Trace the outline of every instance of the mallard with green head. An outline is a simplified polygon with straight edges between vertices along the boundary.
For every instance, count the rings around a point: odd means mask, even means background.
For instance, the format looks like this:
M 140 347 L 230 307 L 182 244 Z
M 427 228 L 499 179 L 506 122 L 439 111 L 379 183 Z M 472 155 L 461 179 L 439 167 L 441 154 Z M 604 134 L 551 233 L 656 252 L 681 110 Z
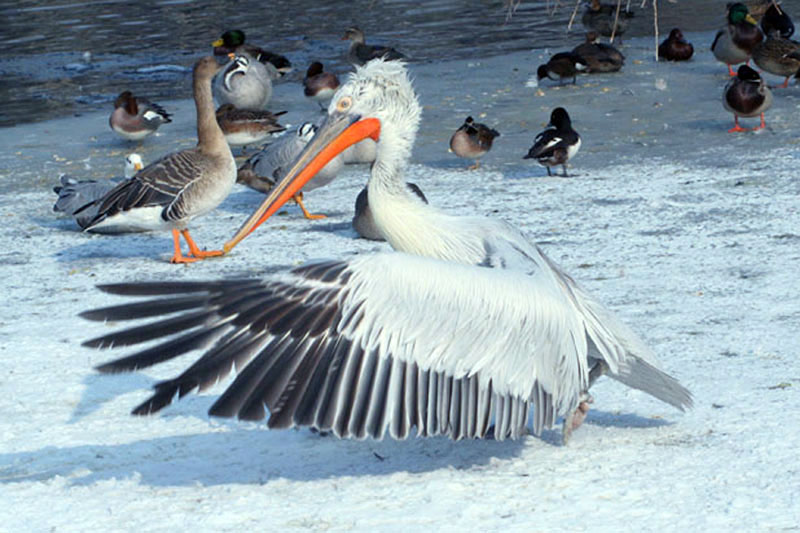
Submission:
M 714 56 L 720 61 L 728 65 L 730 76 L 736 76 L 731 65 L 737 64 L 749 61 L 754 48 L 763 40 L 763 35 L 758 27 L 755 19 L 749 14 L 747 6 L 741 3 L 737 3 L 729 5 L 727 18 L 728 24 L 718 32 L 711 47 Z
M 738 121 L 739 117 L 753 117 L 761 115 L 761 124 L 751 130 L 756 131 L 765 128 L 764 112 L 772 105 L 772 94 L 764 81 L 756 71 L 747 65 L 741 65 L 738 70 L 737 75 L 726 85 L 723 95 L 723 105 L 725 109 L 733 113 L 735 118 L 735 126 L 727 132 L 735 132 L 752 131 L 740 126 Z
M 785 82 L 778 87 L 783 88 L 788 87 L 789 78 L 796 73 L 800 67 L 800 59 L 794 55 L 800 48 L 800 43 L 780 36 L 779 30 L 776 29 L 771 31 L 767 38 L 754 48 L 752 58 L 756 65 L 764 71 L 779 76 L 785 77 Z
M 245 33 L 241 30 L 229 30 L 222 34 L 220 38 L 212 42 L 215 56 L 226 56 L 230 54 L 241 55 L 247 54 L 252 58 L 264 64 L 271 63 L 281 76 L 291 71 L 291 64 L 288 59 L 284 56 L 267 51 L 259 47 L 253 45 L 245 44 Z

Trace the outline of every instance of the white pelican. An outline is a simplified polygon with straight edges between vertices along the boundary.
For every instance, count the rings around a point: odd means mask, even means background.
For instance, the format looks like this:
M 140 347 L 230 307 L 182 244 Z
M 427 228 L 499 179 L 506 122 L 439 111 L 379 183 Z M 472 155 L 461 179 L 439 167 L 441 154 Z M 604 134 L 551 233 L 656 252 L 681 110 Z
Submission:
M 235 369 L 239 375 L 210 409 L 212 415 L 261 420 L 269 409 L 269 428 L 309 426 L 348 438 L 406 438 L 414 426 L 418 436 L 447 435 L 454 439 L 484 437 L 493 423 L 496 439 L 517 438 L 526 433 L 531 403 L 534 407 L 533 430 L 537 435 L 563 415 L 565 440 L 587 411 L 589 385 L 603 373 L 683 410 L 692 404 L 690 392 L 662 370 L 656 358 L 643 342 L 513 227 L 499 220 L 449 215 L 425 203 L 408 190 L 403 176 L 422 112 L 403 63 L 376 60 L 357 70 L 331 101 L 328 118 L 281 182 L 224 249 L 229 250 L 283 204 L 330 159 L 350 144 L 369 136 L 377 141 L 377 155 L 367 187 L 375 221 L 395 252 L 351 256 L 347 259 L 309 264 L 265 279 L 187 283 L 173 282 L 101 286 L 108 293 L 170 297 L 85 312 L 82 316 L 96 320 L 118 320 L 184 313 L 149 324 L 86 341 L 85 345 L 99 347 L 126 345 L 162 338 L 162 344 L 100 366 L 100 372 L 123 372 L 156 364 L 198 348 L 207 351 L 180 376 L 157 384 L 153 396 L 134 410 L 138 415 L 154 412 L 195 389 L 204 390 Z
M 198 143 L 196 147 L 168 154 L 139 171 L 134 177 L 121 183 L 100 200 L 96 216 L 88 222 L 85 230 L 108 233 L 172 229 L 174 246 L 173 263 L 192 262 L 206 257 L 220 255 L 220 251 L 201 251 L 190 236 L 187 225 L 194 218 L 212 211 L 225 199 L 233 187 L 236 177 L 236 164 L 229 147 L 215 117 L 211 91 L 211 79 L 219 68 L 214 58 L 209 56 L 198 60 L 193 69 L 193 89 L 197 115 Z M 186 240 L 190 250 L 190 257 L 183 255 L 180 248 L 180 235 Z

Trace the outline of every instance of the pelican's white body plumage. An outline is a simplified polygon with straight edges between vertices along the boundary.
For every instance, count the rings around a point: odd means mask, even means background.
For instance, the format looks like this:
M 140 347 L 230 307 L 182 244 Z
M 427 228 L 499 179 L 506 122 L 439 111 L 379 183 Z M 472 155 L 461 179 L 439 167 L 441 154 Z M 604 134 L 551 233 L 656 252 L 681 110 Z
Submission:
M 234 366 L 240 374 L 209 411 L 215 415 L 259 419 L 269 410 L 269 427 L 312 426 L 343 437 L 406 438 L 414 426 L 418 435 L 447 435 L 454 439 L 483 437 L 493 423 L 495 439 L 524 436 L 531 403 L 534 407 L 533 429 L 536 434 L 553 425 L 559 416 L 570 417 L 583 402 L 592 380 L 602 373 L 682 409 L 691 405 L 691 394 L 660 368 L 658 360 L 642 341 L 549 259 L 519 231 L 503 221 L 448 215 L 425 203 L 406 188 L 404 173 L 422 112 L 403 63 L 375 60 L 358 69 L 334 96 L 329 109 L 330 120 L 377 118 L 382 126 L 367 191 L 375 222 L 396 252 L 354 256 L 345 260 L 311 264 L 261 280 L 189 284 L 124 285 L 105 289 L 123 294 L 195 294 L 200 315 L 192 319 L 203 327 L 194 337 L 183 337 L 185 349 L 210 347 L 202 359 L 178 378 L 157 385 L 155 394 L 134 412 L 156 412 L 179 394 L 214 384 Z M 104 365 L 102 371 L 125 371 L 157 363 L 172 356 L 151 349 Z M 124 306 L 89 312 L 85 316 L 96 319 L 121 319 Z M 87 342 L 93 346 L 107 346 L 131 337 L 124 331 Z M 165 335 L 157 326 L 139 342 Z

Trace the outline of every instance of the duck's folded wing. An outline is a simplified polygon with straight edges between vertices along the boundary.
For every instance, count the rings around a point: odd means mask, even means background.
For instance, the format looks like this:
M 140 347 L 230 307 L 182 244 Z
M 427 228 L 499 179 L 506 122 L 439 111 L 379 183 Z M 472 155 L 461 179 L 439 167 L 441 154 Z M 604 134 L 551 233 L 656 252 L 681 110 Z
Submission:
M 558 292 L 525 274 L 456 264 L 392 252 L 301 267 L 287 274 L 262 280 L 183 283 L 120 284 L 101 287 L 108 292 L 160 298 L 87 312 L 82 316 L 95 320 L 123 320 L 157 316 L 158 321 L 87 341 L 86 345 L 96 347 L 123 346 L 158 340 L 159 344 L 99 367 L 102 372 L 122 372 L 150 366 L 201 348 L 205 353 L 180 376 L 157 384 L 153 396 L 134 410 L 138 415 L 154 412 L 195 389 L 207 389 L 234 370 L 239 374 L 212 407 L 210 414 L 260 420 L 269 411 L 271 427 L 312 426 L 346 438 L 382 437 L 387 430 L 394 438 L 405 438 L 413 426 L 419 435 L 448 435 L 453 438 L 482 437 L 493 422 L 497 439 L 524 435 L 531 401 L 534 405 L 534 431 L 538 433 L 575 406 L 587 382 L 586 356 L 588 348 L 583 323 Z

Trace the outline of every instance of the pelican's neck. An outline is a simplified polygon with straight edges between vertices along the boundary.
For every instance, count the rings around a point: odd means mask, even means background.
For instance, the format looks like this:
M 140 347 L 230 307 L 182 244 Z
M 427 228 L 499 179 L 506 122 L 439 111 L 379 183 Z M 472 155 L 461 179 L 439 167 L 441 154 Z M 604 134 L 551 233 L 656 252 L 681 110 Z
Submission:
M 378 156 L 372 167 L 371 174 L 368 184 L 368 201 L 375 223 L 390 245 L 397 251 L 462 263 L 477 264 L 481 262 L 485 254 L 484 245 L 480 237 L 469 229 L 469 219 L 449 215 L 424 202 L 408 189 L 405 180 L 405 168 L 407 160 L 399 161 L 393 159 L 385 160 L 381 158 L 381 147 L 379 142 L 378 149 Z

